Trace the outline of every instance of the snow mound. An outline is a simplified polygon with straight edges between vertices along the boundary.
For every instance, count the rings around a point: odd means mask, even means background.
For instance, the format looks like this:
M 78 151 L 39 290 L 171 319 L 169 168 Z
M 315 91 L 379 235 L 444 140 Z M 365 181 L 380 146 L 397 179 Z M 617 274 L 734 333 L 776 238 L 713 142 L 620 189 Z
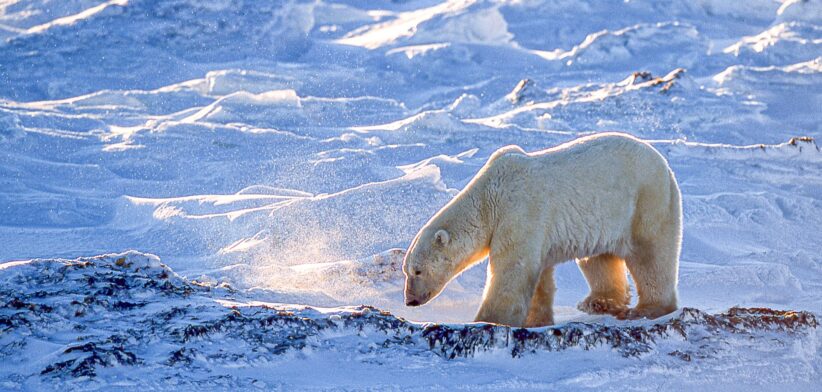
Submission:
M 704 128 L 717 126 L 705 121 L 706 117 L 717 117 L 734 109 L 725 102 L 720 103 L 713 95 L 702 90 L 685 69 L 677 68 L 658 76 L 648 71 L 634 71 L 623 79 L 612 83 L 592 83 L 570 87 L 543 90 L 534 82 L 528 79 L 519 82 L 510 93 L 486 108 L 486 112 L 497 112 L 491 116 L 465 120 L 466 122 L 480 124 L 491 127 L 503 127 L 515 125 L 539 129 L 565 131 L 579 127 L 593 131 L 607 131 L 617 129 L 629 129 L 634 133 L 647 138 L 657 138 L 659 134 L 674 134 L 685 137 L 692 133 L 706 133 Z M 693 99 L 683 97 L 699 96 L 699 104 Z M 700 111 L 693 111 L 699 105 Z
M 244 91 L 257 94 L 269 91 L 293 89 L 295 79 L 287 76 L 264 72 L 250 70 L 236 69 L 226 69 L 228 70 L 211 71 L 206 74 L 203 80 L 197 85 L 201 87 L 201 93 L 209 95 L 227 95 L 239 91 Z
M 605 66 L 613 70 L 621 69 L 626 70 L 636 66 L 675 67 L 690 68 L 696 63 L 698 54 L 707 50 L 707 45 L 700 36 L 696 28 L 688 24 L 677 22 L 663 22 L 654 24 L 640 24 L 614 31 L 605 30 L 588 35 L 583 42 L 566 51 L 558 49 L 551 52 L 534 51 L 534 53 L 548 60 L 564 62 L 568 66 L 584 67 Z M 680 53 L 692 53 L 692 57 L 683 57 Z
M 260 92 L 255 94 L 243 91 L 234 92 L 222 97 L 191 115 L 181 120 L 185 122 L 242 123 L 259 127 L 288 128 L 292 129 L 310 124 L 314 127 L 349 126 L 383 121 L 401 116 L 406 111 L 402 104 L 394 100 L 371 97 L 333 98 L 299 97 L 293 89 Z
M 491 2 L 472 0 L 452 0 L 426 8 L 396 14 L 392 20 L 363 27 L 353 31 L 336 42 L 347 45 L 360 46 L 370 49 L 376 49 L 386 46 L 422 44 L 429 44 L 446 41 L 457 43 L 474 43 L 500 45 L 509 43 L 512 36 L 507 30 L 507 25 L 497 6 Z
M 217 383 L 215 376 L 228 369 L 249 366 L 275 366 L 294 357 L 314 356 L 319 353 L 354 353 L 350 360 L 367 361 L 378 355 L 383 361 L 401 360 L 406 362 L 417 356 L 433 362 L 479 355 L 483 352 L 502 352 L 513 358 L 545 351 L 612 351 L 626 357 L 662 354 L 688 361 L 711 361 L 733 344 L 758 345 L 785 344 L 811 338 L 819 324 L 812 313 L 763 309 L 731 308 L 729 312 L 713 315 L 688 307 L 660 321 L 618 325 L 607 325 L 576 322 L 530 330 L 483 324 L 460 325 L 411 323 L 373 307 L 318 308 L 258 302 L 228 286 L 203 283 L 179 277 L 155 256 L 132 251 L 125 253 L 75 259 L 41 259 L 0 264 L 0 357 L 7 363 L 0 371 L 5 387 L 43 387 L 57 381 L 87 383 L 127 382 L 131 385 L 166 385 L 170 383 Z M 222 381 L 234 386 L 251 385 L 256 379 L 239 374 Z M 130 367 L 128 372 L 116 372 L 116 368 Z
M 806 23 L 793 21 L 778 24 L 757 35 L 745 37 L 738 42 L 724 49 L 723 52 L 734 55 L 748 65 L 764 65 L 768 64 L 779 65 L 787 65 L 814 59 L 813 53 L 820 53 L 822 49 L 822 27 Z M 805 52 L 806 48 L 811 50 Z
M 655 23 L 663 23 L 676 20 L 688 23 L 696 27 L 700 33 L 712 38 L 723 38 L 737 36 L 739 30 L 750 32 L 751 26 L 766 26 L 770 24 L 779 6 L 778 2 L 767 0 L 758 0 L 746 1 L 744 7 L 721 0 L 675 0 L 654 0 L 639 2 L 628 2 L 621 0 L 538 0 L 534 1 L 509 2 L 500 8 L 516 41 L 524 47 L 544 49 L 565 48 L 580 42 L 592 32 L 605 30 L 616 31 L 631 25 L 633 21 L 642 21 Z
M 465 128 L 465 124 L 451 112 L 443 110 L 436 110 L 434 111 L 425 111 L 414 115 L 410 117 L 386 124 L 363 127 L 353 127 L 351 128 L 363 132 L 380 130 L 391 131 L 414 132 L 424 131 L 428 131 L 442 135 Z

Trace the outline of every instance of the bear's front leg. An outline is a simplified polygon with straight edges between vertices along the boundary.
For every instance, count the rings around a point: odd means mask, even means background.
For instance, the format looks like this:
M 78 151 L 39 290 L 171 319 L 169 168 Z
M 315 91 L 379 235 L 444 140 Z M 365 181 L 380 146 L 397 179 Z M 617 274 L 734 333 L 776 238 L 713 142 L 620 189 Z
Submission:
M 489 263 L 488 274 L 484 297 L 475 321 L 500 324 L 516 327 L 525 327 L 529 309 L 539 275 L 539 267 L 538 258 L 530 259 L 519 257 L 510 259 L 492 256 Z
M 554 266 L 544 267 L 541 273 L 533 296 L 530 304 L 525 324 L 525 328 L 540 327 L 554 324 L 553 311 L 553 300 L 556 289 L 554 278 Z

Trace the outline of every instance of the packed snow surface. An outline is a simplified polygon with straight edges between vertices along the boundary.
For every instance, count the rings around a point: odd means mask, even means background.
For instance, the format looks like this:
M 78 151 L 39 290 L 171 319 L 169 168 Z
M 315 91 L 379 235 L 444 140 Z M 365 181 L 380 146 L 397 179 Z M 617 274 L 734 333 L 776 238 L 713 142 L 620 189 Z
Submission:
M 822 117 L 822 0 L 687 0 L 371 1 L 0 0 L 0 389 L 178 387 L 349 389 L 625 389 L 692 388 L 812 390 L 822 382 L 822 345 L 813 316 L 822 310 Z M 403 306 L 401 260 L 420 225 L 462 189 L 494 150 L 511 143 L 533 152 L 601 130 L 626 132 L 650 141 L 669 161 L 683 190 L 684 237 L 679 279 L 681 310 L 663 320 L 628 323 L 582 314 L 575 307 L 588 288 L 573 262 L 557 268 L 556 327 L 609 332 L 611 339 L 631 328 L 646 331 L 676 322 L 691 323 L 686 333 L 654 334 L 634 356 L 612 340 L 553 351 L 543 338 L 511 358 L 522 332 L 494 330 L 495 336 L 517 337 L 508 345 L 466 335 L 437 347 L 479 347 L 474 355 L 449 355 L 429 347 L 433 322 L 461 332 L 478 307 L 485 278 L 484 263 L 467 271 L 426 307 Z M 736 330 L 711 326 L 710 318 L 752 320 L 805 317 L 801 327 L 765 322 Z M 796 310 L 774 316 L 744 307 Z

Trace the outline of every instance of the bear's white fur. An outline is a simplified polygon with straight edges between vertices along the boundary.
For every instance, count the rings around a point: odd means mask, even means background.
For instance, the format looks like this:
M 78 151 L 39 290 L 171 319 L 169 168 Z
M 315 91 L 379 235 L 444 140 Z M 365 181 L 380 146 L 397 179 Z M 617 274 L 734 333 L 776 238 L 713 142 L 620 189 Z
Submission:
M 607 133 L 587 137 L 543 151 L 528 153 L 513 145 L 497 150 L 464 190 L 429 220 L 412 242 L 404 261 L 406 303 L 411 306 L 424 304 L 438 295 L 449 281 L 470 266 L 490 255 L 484 298 L 475 320 L 508 325 L 531 327 L 553 324 L 554 266 L 561 262 L 575 258 L 590 286 L 590 294 L 577 306 L 585 312 L 613 314 L 619 318 L 655 318 L 677 309 L 677 278 L 682 228 L 681 196 L 677 183 L 665 159 L 648 144 L 628 135 Z M 630 310 L 626 266 L 634 280 L 638 293 L 638 304 Z

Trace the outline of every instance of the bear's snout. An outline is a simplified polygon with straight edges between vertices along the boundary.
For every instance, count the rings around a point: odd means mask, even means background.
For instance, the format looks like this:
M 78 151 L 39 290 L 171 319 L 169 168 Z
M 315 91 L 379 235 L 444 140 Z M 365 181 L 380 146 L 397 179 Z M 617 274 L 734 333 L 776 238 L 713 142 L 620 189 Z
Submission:
M 420 292 L 421 287 L 418 286 L 418 282 L 413 281 L 415 280 L 408 278 L 405 293 L 405 302 L 406 306 L 410 306 L 414 307 L 419 306 L 427 302 L 430 297 L 430 291 L 423 293 Z
M 414 307 L 416 306 L 420 306 L 427 303 L 431 298 L 431 292 L 429 291 L 421 295 L 417 294 L 413 294 L 409 292 L 406 292 L 405 299 L 406 306 L 410 306 Z

